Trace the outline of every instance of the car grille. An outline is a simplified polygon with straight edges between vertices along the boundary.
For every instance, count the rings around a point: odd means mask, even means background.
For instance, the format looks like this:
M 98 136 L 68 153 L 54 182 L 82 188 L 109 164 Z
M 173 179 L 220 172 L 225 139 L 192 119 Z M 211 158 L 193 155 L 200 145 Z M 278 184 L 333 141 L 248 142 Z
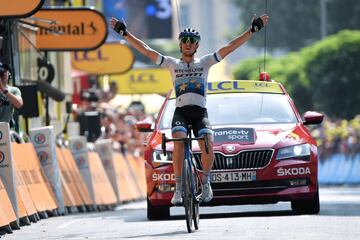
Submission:
M 273 149 L 267 149 L 263 150 L 248 150 L 239 152 L 237 155 L 224 155 L 221 153 L 214 153 L 215 157 L 213 166 L 212 170 L 234 170 L 255 169 L 259 169 L 263 168 L 269 164 L 271 160 L 273 153 Z M 201 153 L 193 153 L 196 163 L 197 169 L 202 171 L 201 157 Z

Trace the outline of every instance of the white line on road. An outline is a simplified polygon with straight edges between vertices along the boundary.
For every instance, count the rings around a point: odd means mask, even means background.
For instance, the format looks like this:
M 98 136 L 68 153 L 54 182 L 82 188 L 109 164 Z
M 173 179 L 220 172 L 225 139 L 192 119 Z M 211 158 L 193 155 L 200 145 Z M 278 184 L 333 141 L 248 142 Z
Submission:
M 69 222 L 62 224 L 59 226 L 57 227 L 60 229 L 66 228 L 67 227 L 75 223 L 76 222 L 83 220 L 84 219 L 76 219 L 74 220 L 73 220 Z

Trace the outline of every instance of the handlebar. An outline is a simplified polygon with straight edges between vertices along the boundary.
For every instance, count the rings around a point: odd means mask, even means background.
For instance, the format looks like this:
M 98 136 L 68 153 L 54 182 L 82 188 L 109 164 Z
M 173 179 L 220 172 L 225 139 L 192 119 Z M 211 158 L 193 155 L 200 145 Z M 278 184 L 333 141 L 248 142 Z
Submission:
M 163 132 L 162 137 L 162 143 L 161 143 L 163 155 L 166 156 L 166 142 L 170 142 L 170 141 L 174 142 L 177 141 L 190 142 L 194 140 L 204 140 L 205 144 L 205 150 L 208 155 L 209 151 L 208 145 L 209 143 L 208 136 L 206 133 L 204 136 L 191 138 L 192 137 L 180 138 L 166 138 L 165 134 Z

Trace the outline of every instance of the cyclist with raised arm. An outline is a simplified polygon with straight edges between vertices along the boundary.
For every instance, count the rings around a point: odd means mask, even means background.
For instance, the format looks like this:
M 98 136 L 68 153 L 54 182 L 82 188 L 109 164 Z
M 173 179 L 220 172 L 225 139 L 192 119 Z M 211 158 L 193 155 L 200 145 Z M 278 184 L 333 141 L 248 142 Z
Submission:
M 192 126 L 195 137 L 199 137 L 203 135 L 213 135 L 206 108 L 206 91 L 208 72 L 210 67 L 220 61 L 251 38 L 252 34 L 258 31 L 267 24 L 269 17 L 265 14 L 259 17 L 254 17 L 249 29 L 216 52 L 197 58 L 194 57 L 199 45 L 201 39 L 200 35 L 196 30 L 189 28 L 183 30 L 178 36 L 180 51 L 182 56 L 179 60 L 169 56 L 164 56 L 151 48 L 145 43 L 129 32 L 124 21 L 120 21 L 115 18 L 110 19 L 110 26 L 119 34 L 123 36 L 128 43 L 159 66 L 170 69 L 176 96 L 176 108 L 173 116 L 172 125 L 172 138 L 186 138 L 189 124 Z M 213 194 L 210 183 L 210 172 L 214 161 L 213 146 L 213 140 L 211 136 L 208 140 L 208 154 L 205 150 L 205 142 L 200 139 L 199 144 L 201 151 L 201 160 L 203 167 L 203 171 L 201 179 L 201 187 L 202 191 L 201 198 L 203 202 L 208 202 L 213 198 Z M 184 142 L 174 142 L 174 148 L 172 157 L 176 183 L 175 192 L 170 202 L 175 205 L 182 205 L 182 200 L 181 177 L 184 154 Z

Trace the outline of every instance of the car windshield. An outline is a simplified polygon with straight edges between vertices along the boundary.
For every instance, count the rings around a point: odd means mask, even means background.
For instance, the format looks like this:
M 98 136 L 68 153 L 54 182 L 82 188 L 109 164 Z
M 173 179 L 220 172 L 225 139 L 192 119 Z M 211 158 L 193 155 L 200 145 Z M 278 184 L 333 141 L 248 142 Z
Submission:
M 210 123 L 214 126 L 219 125 L 256 124 L 272 124 L 297 123 L 298 121 L 292 108 L 286 96 L 281 94 L 257 93 L 228 93 L 226 94 L 211 94 L 207 95 L 207 106 Z M 171 123 L 175 106 L 175 99 L 168 100 L 168 103 L 164 110 L 160 124 L 160 129 L 166 129 L 171 128 Z

